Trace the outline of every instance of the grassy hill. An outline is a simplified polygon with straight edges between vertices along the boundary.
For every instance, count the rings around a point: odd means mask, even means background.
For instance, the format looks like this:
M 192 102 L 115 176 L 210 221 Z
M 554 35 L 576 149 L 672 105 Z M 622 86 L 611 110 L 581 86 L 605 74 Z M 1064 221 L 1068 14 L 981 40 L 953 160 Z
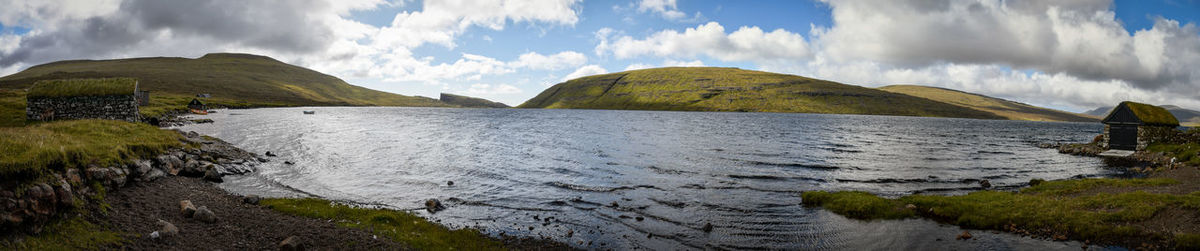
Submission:
M 994 114 L 912 96 L 857 86 L 791 75 L 731 68 L 699 67 L 671 67 L 637 70 L 583 77 L 556 84 L 517 107 L 526 108 L 614 109 L 653 110 L 776 112 L 858 114 L 920 116 L 1001 119 L 1005 118 Z
M 505 104 L 484 99 L 446 93 L 441 93 L 439 99 L 441 101 L 448 104 L 473 108 L 509 108 L 509 106 Z
M 988 112 L 1012 120 L 1047 121 L 1093 122 L 1099 121 L 1096 117 L 1039 107 L 1017 102 L 949 89 L 925 86 L 911 85 L 892 85 L 877 88 L 881 90 L 914 96 L 963 107 Z
M 15 74 L 0 78 L 0 89 L 25 89 L 41 79 L 129 77 L 138 79 L 139 90 L 150 90 L 152 99 L 166 97 L 168 101 L 187 100 L 199 93 L 210 93 L 213 98 L 211 102 L 228 103 L 234 106 L 308 106 L 331 105 L 378 106 L 449 106 L 433 98 L 407 96 L 378 91 L 348 84 L 341 79 L 305 68 L 284 63 L 268 57 L 246 54 L 212 53 L 196 59 L 167 57 L 139 58 L 108 60 L 81 60 L 61 61 L 35 66 Z

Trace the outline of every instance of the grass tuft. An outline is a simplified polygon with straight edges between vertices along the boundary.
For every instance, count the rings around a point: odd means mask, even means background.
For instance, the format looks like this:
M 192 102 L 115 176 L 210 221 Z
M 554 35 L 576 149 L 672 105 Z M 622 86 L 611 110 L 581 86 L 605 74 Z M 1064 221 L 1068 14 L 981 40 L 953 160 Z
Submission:
M 0 157 L 0 177 L 15 180 L 28 180 L 37 178 L 51 170 L 62 171 L 69 167 L 81 167 L 91 164 L 103 166 L 128 163 L 137 158 L 147 158 L 158 154 L 171 147 L 181 145 L 178 133 L 144 124 L 110 120 L 73 120 L 43 123 L 22 127 L 0 128 L 0 152 L 5 152 Z
M 83 96 L 101 96 L 124 95 L 133 95 L 137 85 L 137 80 L 130 78 L 94 78 L 92 79 L 67 79 L 45 80 L 38 81 L 33 85 L 28 94 L 29 97 L 60 97 Z
M 287 214 L 305 217 L 337 221 L 342 226 L 365 229 L 420 250 L 504 250 L 502 244 L 473 229 L 450 230 L 443 226 L 433 223 L 413 214 L 396 210 L 358 208 L 339 204 L 325 200 L 312 198 L 279 198 L 275 199 L 264 199 L 261 203 L 277 211 Z
M 60 219 L 48 224 L 39 235 L 33 235 L 19 241 L 13 240 L 6 240 L 0 241 L 0 249 L 7 250 L 74 250 L 97 249 L 116 246 L 126 242 L 121 233 L 110 231 L 87 221 L 78 216 L 73 218 Z

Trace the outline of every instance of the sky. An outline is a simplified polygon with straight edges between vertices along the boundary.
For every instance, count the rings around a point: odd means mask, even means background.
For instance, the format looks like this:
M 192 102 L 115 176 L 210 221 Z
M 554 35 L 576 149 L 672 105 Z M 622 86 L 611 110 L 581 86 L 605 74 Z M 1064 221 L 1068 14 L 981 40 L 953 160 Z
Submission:
M 62 60 L 168 56 L 195 58 L 214 51 L 261 54 L 341 78 L 352 84 L 400 94 L 436 97 L 442 92 L 486 98 L 516 106 L 553 85 L 580 76 L 663 66 L 718 66 L 786 73 L 870 87 L 898 84 L 914 84 L 944 87 L 1069 111 L 1079 112 L 1128 100 L 1200 109 L 1200 0 L 1058 0 L 827 0 L 735 1 L 649 0 L 588 1 L 572 0 L 85 0 L 0 0 L 0 63 L 0 75 L 8 75 L 36 65 Z

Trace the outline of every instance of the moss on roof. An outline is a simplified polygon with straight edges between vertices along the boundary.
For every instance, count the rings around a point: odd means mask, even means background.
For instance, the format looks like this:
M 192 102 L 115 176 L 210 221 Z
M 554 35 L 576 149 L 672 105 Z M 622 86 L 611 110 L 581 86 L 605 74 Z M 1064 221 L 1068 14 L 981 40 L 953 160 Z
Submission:
M 137 81 L 132 78 L 103 78 L 101 79 L 70 79 L 44 80 L 36 82 L 31 88 L 27 95 L 30 97 L 60 97 L 83 96 L 100 96 L 123 95 L 132 95 L 136 89 Z
M 1152 105 L 1128 101 L 1124 101 L 1118 106 L 1127 106 L 1144 124 L 1155 125 L 1178 126 L 1179 122 L 1169 111 L 1164 108 Z

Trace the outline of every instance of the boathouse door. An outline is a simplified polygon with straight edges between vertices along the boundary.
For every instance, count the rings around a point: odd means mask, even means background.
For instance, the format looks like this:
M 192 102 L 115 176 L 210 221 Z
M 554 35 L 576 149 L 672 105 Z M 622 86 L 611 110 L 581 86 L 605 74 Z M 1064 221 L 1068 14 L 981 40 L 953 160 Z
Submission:
M 1137 125 L 1117 125 L 1110 125 L 1110 149 L 1127 150 L 1133 151 L 1136 150 L 1137 142 Z

